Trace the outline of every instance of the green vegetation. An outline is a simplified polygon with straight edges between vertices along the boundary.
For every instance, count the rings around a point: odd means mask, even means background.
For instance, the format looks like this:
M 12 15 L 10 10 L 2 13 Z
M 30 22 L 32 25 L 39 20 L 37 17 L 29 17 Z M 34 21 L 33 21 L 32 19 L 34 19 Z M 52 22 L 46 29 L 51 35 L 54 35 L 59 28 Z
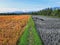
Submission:
M 35 43 L 34 45 L 43 45 L 41 40 L 40 37 L 39 37 L 34 24 L 33 20 L 31 18 L 30 22 L 31 20 L 32 30 L 34 37 L 34 42 L 35 40 L 34 44 Z
M 56 17 L 60 17 L 60 9 L 56 8 L 57 9 L 48 8 L 35 12 L 30 13 L 33 15 L 38 15 L 47 16 Z
M 27 45 L 28 39 L 27 40 L 29 33 L 28 32 L 30 25 L 29 21 L 30 22 L 29 20 L 28 23 L 25 28 L 24 30 L 25 30 L 23 34 L 20 38 L 17 43 L 17 45 Z
M 31 31 L 30 32 L 31 32 L 33 36 L 33 40 L 34 44 L 32 45 L 43 45 L 41 40 L 39 36 L 38 35 L 37 31 L 36 31 L 34 23 L 32 19 L 33 18 L 30 18 L 26 27 L 25 26 L 25 31 L 21 37 L 18 42 L 18 45 L 28 45 L 29 43 L 29 34 L 30 36 L 29 32 L 29 31 L 31 27 Z

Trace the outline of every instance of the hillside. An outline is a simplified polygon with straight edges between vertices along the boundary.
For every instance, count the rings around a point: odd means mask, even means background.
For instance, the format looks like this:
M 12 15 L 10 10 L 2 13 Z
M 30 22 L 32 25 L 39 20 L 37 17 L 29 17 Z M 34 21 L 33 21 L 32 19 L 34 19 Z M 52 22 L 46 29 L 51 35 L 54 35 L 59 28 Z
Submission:
M 56 7 L 52 8 L 49 8 L 43 9 L 39 11 L 30 13 L 30 14 L 35 15 L 39 15 L 50 16 L 55 16 L 60 17 L 60 7 Z

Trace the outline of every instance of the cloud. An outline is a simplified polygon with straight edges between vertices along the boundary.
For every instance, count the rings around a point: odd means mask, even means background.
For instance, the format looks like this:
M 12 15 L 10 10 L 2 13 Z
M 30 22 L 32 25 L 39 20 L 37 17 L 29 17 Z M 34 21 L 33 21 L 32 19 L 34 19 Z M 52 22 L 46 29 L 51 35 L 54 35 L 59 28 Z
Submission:
M 0 8 L 0 13 L 3 12 L 8 12 L 19 11 L 19 9 L 17 8 Z
M 25 12 L 32 11 L 37 11 L 42 9 L 44 8 L 0 8 L 0 13 L 6 12 L 10 12 L 19 11 Z

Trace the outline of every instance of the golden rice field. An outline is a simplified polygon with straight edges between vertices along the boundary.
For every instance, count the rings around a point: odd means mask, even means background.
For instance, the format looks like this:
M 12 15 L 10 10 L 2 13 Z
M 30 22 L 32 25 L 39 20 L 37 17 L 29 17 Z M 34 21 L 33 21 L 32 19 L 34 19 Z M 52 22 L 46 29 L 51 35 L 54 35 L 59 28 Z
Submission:
M 23 30 L 26 25 L 27 24 L 30 17 L 31 16 L 25 15 L 20 15 L 22 16 L 18 15 L 20 16 L 15 15 L 17 16 L 13 15 L 9 15 L 11 16 L 0 16 L 0 45 L 16 45 L 16 43 L 18 39 L 22 34 L 24 31 L 25 30 Z

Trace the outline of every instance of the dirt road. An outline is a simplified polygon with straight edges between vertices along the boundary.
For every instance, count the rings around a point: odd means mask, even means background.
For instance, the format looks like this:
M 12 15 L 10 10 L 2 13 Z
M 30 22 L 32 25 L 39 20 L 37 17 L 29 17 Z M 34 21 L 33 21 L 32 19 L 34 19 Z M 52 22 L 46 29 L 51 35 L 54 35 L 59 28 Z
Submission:
M 35 23 L 37 31 L 39 35 L 39 37 L 40 35 L 42 40 L 44 44 L 45 45 L 60 45 L 60 18 L 51 18 L 43 16 L 34 16 L 36 15 L 32 16 L 33 19 Z

